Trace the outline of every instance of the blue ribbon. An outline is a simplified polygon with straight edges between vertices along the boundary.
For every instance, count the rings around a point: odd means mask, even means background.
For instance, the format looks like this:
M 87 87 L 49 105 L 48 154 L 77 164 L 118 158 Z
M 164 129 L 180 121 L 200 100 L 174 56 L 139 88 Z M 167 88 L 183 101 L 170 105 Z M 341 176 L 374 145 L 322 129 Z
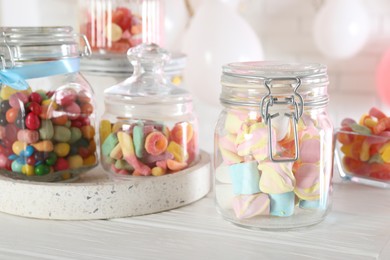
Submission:
M 0 70 L 0 83 L 7 85 L 17 90 L 26 90 L 29 86 L 25 79 L 29 79 L 36 78 L 45 77 L 62 74 L 73 73 L 79 71 L 80 65 L 80 58 L 72 58 L 70 59 L 62 60 L 46 62 L 37 64 L 25 65 L 21 67 L 15 67 L 11 69 Z

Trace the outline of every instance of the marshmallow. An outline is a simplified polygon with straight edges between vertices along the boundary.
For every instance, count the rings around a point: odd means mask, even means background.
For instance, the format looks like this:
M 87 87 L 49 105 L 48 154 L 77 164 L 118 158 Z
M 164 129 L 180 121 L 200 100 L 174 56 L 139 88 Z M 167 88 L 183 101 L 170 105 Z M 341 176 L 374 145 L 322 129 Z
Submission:
M 299 207 L 305 209 L 316 209 L 320 207 L 320 201 L 318 200 L 300 200 L 299 203 Z
M 247 113 L 243 111 L 240 112 L 236 111 L 234 112 L 228 112 L 226 116 L 225 124 L 225 128 L 229 133 L 234 134 L 238 133 L 238 132 L 240 129 L 242 123 L 243 123 L 247 116 Z
M 317 164 L 313 164 L 303 164 L 299 165 L 295 173 L 296 185 L 294 190 L 296 194 L 300 199 L 305 200 L 315 200 L 319 199 L 319 192 L 320 172 L 320 168 Z
M 268 146 L 269 138 L 269 130 L 268 126 L 263 123 L 256 123 L 249 126 L 245 124 L 243 125 L 241 130 L 237 136 L 236 141 L 237 148 L 237 152 L 239 156 L 244 156 L 251 155 L 259 162 L 265 159 L 269 156 L 269 150 Z M 276 142 L 274 129 L 272 129 L 272 145 L 276 150 Z
M 233 198 L 233 207 L 235 214 L 238 219 L 245 219 L 254 217 L 260 215 L 269 215 L 270 211 L 270 200 L 267 194 L 261 193 L 249 195 L 239 195 Z
M 295 196 L 294 192 L 285 192 L 287 193 L 275 194 L 269 194 L 270 200 L 270 215 L 283 217 L 290 216 L 294 213 L 295 200 Z
M 260 189 L 262 192 L 274 194 L 279 194 L 293 191 L 296 182 L 294 175 L 292 171 L 292 162 L 286 162 L 282 163 L 276 162 L 267 161 L 259 164 L 258 168 L 261 172 L 261 176 L 259 184 Z
M 246 162 L 232 165 L 229 166 L 229 170 L 230 176 L 232 180 L 234 193 L 237 194 L 252 194 L 260 192 L 259 187 L 259 182 L 260 176 L 259 172 L 257 168 L 257 162 L 255 161 Z
M 312 138 L 308 139 L 303 139 L 300 144 L 300 155 L 299 160 L 303 163 L 315 163 L 319 162 L 321 156 L 321 152 L 320 141 L 318 138 Z

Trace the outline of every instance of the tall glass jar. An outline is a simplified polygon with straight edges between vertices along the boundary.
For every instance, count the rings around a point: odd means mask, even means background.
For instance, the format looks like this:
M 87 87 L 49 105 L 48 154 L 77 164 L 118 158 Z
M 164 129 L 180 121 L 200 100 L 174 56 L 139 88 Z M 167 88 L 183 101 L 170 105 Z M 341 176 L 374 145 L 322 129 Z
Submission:
M 158 0 L 79 0 L 80 10 L 80 32 L 85 34 L 91 46 L 93 52 L 100 53 L 121 53 L 125 54 L 128 49 L 142 43 L 151 43 L 162 44 L 162 27 L 163 23 L 162 8 L 162 1 Z
M 326 66 L 317 64 L 283 63 L 275 62 L 247 62 L 243 63 L 233 63 L 223 66 L 221 102 L 224 107 L 216 126 L 215 135 L 215 188 L 217 209 L 224 218 L 242 227 L 266 229 L 289 229 L 312 225 L 322 221 L 331 206 L 331 183 L 333 164 L 332 134 L 333 128 L 327 113 L 328 96 L 327 91 L 328 79 Z
M 113 86 L 105 91 L 105 112 L 100 123 L 100 133 L 102 166 L 116 177 L 153 176 L 160 176 L 180 172 L 195 165 L 199 157 L 198 136 L 198 125 L 197 118 L 193 110 L 192 97 L 185 89 L 173 85 L 168 78 L 164 76 L 164 71 L 163 67 L 169 58 L 169 53 L 155 44 L 142 44 L 129 50 L 127 55 L 133 67 L 133 75 L 122 82 Z
M 80 47 L 79 38 L 73 31 L 71 27 L 0 27 L 0 34 L 0 145 L 0 173 L 11 178 L 24 179 L 36 181 L 60 181 L 73 178 L 97 165 L 95 134 L 95 107 L 93 93 L 88 83 L 79 72 L 79 60 L 81 55 L 90 55 L 90 50 L 87 40 Z

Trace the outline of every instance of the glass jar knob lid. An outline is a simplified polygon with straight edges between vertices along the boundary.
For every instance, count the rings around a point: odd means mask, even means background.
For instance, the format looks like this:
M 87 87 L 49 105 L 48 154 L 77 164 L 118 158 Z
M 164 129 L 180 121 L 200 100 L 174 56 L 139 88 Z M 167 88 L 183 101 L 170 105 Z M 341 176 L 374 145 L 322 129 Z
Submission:
M 154 101 L 164 102 L 179 101 L 190 101 L 191 99 L 189 94 L 185 89 L 174 86 L 164 74 L 164 66 L 170 59 L 170 53 L 156 44 L 142 44 L 128 50 L 127 57 L 130 62 L 133 66 L 133 73 L 131 77 L 120 83 L 104 91 L 106 95 L 118 95 L 118 98 L 125 97 L 127 100 L 140 101 L 146 97 L 149 98 L 147 102 Z

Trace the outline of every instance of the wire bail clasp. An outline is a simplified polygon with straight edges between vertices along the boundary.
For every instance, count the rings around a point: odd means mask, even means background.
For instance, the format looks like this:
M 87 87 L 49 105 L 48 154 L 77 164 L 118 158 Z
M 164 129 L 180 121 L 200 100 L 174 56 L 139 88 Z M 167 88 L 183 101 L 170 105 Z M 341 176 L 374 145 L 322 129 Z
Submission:
M 260 112 L 264 121 L 268 125 L 269 139 L 268 139 L 270 159 L 274 162 L 293 162 L 298 160 L 299 156 L 298 126 L 297 126 L 299 118 L 302 116 L 303 112 L 304 102 L 302 97 L 297 91 L 301 84 L 301 79 L 297 77 L 291 78 L 271 78 L 265 80 L 265 85 L 268 91 L 267 95 L 263 97 L 260 103 Z M 271 114 L 269 111 L 269 108 L 276 104 L 279 105 L 287 105 L 287 107 L 292 107 L 292 113 L 284 113 L 283 117 L 284 116 L 290 118 L 292 122 L 294 138 L 295 155 L 293 158 L 279 157 L 274 157 L 273 147 L 272 142 L 273 138 L 272 129 L 272 119 L 273 119 L 281 115 L 278 113 Z M 279 98 L 272 95 L 272 81 L 293 81 L 292 85 L 293 89 L 293 93 L 290 97 L 286 97 L 280 100 Z M 298 100 L 297 102 L 296 97 Z

